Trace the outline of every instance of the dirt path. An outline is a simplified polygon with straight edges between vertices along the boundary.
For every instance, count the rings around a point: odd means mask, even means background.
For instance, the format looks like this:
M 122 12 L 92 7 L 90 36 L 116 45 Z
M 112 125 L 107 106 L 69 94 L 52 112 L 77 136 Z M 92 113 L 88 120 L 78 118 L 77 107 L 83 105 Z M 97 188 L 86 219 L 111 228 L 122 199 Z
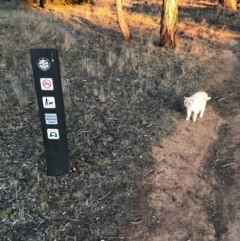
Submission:
M 240 240 L 240 186 L 238 182 L 240 175 L 239 168 L 240 158 L 240 100 L 239 96 L 240 84 L 240 62 L 231 49 L 223 51 L 221 58 L 217 60 L 219 64 L 219 71 L 210 82 L 208 88 L 204 88 L 212 98 L 208 103 L 204 117 L 196 122 L 186 122 L 183 114 L 179 120 L 178 129 L 175 134 L 152 148 L 152 154 L 157 162 L 155 168 L 146 180 L 146 184 L 153 186 L 151 192 L 147 194 L 150 205 L 156 211 L 146 218 L 135 227 L 135 232 L 128 240 L 133 241 L 197 241 L 209 241 L 213 240 L 236 241 Z M 239 53 L 239 43 L 234 48 Z

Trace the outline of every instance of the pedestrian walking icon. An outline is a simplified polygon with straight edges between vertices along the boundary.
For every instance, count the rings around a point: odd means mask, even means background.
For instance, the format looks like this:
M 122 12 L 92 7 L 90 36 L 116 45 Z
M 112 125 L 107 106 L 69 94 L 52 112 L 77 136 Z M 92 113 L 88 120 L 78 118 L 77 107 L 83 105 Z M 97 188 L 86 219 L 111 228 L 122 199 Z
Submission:
M 43 107 L 48 109 L 55 108 L 56 108 L 55 99 L 55 97 L 42 97 L 43 103 Z

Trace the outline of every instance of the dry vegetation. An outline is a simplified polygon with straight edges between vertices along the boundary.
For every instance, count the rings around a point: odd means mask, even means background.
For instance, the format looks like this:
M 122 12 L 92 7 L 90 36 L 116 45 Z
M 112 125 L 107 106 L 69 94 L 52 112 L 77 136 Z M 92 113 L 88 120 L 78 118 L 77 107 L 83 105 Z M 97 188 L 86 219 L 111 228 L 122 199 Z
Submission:
M 230 35 L 234 36 L 234 32 L 229 30 L 239 31 L 240 22 L 226 22 L 227 17 L 235 20 L 238 13 L 222 12 L 211 6 L 193 8 L 185 2 L 180 9 L 180 19 L 178 35 L 178 46 L 175 51 L 160 49 L 155 46 L 158 36 L 161 5 L 138 2 L 132 7 L 125 8 L 126 21 L 130 27 L 134 39 L 129 43 L 124 43 L 116 22 L 115 8 L 113 4 L 101 4 L 94 6 L 87 5 L 70 7 L 47 6 L 46 10 L 32 9 L 14 9 L 8 4 L 0 4 L 0 160 L 0 219 L 0 240 L 87 240 L 124 240 L 130 223 L 140 220 L 142 215 L 140 207 L 148 208 L 146 201 L 141 195 L 143 189 L 142 182 L 145 173 L 149 171 L 154 163 L 149 154 L 150 145 L 173 131 L 182 106 L 182 97 L 194 91 L 208 79 L 210 73 L 215 71 L 214 59 L 219 48 Z M 60 56 L 70 157 L 72 170 L 69 175 L 59 178 L 46 176 L 43 142 L 37 108 L 29 50 L 31 48 L 50 48 L 58 48 Z

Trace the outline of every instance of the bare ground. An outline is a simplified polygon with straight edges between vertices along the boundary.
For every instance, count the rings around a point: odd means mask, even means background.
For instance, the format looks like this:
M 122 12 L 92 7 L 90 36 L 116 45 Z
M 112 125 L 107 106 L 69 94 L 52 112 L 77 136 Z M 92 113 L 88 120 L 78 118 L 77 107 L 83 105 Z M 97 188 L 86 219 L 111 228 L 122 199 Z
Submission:
M 151 191 L 146 194 L 150 205 L 155 211 L 136 224 L 135 233 L 128 238 L 132 241 L 138 240 L 151 241 L 183 240 L 194 241 L 198 240 L 205 241 L 215 240 L 234 241 L 240 240 L 240 206 L 239 202 L 240 194 L 239 178 L 240 136 L 240 110 L 239 87 L 240 83 L 239 68 L 240 61 L 237 57 L 239 53 L 239 45 L 234 45 L 234 53 L 229 48 L 223 51 L 221 58 L 217 60 L 219 64 L 219 70 L 216 74 L 203 89 L 207 90 L 212 99 L 207 108 L 204 117 L 196 122 L 186 122 L 184 111 L 180 116 L 178 128 L 175 134 L 152 147 L 152 155 L 157 162 L 155 167 L 146 178 L 146 186 L 152 186 Z
M 239 31 L 239 14 L 230 12 L 219 14 L 217 9 L 213 8 L 182 7 L 180 13 L 179 46 L 176 52 L 160 50 L 153 45 L 154 39 L 159 33 L 158 17 L 160 8 L 159 4 L 150 6 L 144 3 L 138 6 L 145 14 L 137 15 L 137 7 L 128 19 L 131 23 L 134 38 L 131 43 L 122 43 L 116 22 L 109 12 L 109 18 L 105 19 L 106 12 L 97 7 L 86 8 L 86 14 L 72 11 L 69 13 L 46 10 L 37 12 L 17 10 L 9 14 L 1 14 L 0 29 L 1 33 L 0 46 L 2 59 L 0 73 L 0 114 L 1 118 L 0 139 L 0 219 L 0 240 L 58 240 L 75 241 L 126 240 L 128 231 L 136 231 L 127 239 L 140 241 L 157 240 L 237 240 L 238 224 L 238 187 L 236 183 L 238 176 L 237 156 L 239 148 L 235 128 L 239 126 L 238 120 L 239 112 L 239 83 L 238 61 L 235 55 L 239 55 L 239 45 L 232 39 L 228 44 L 220 59 L 214 56 L 232 30 Z M 29 48 L 52 46 L 60 50 L 60 54 L 66 111 L 71 164 L 71 172 L 66 176 L 61 178 L 47 177 L 37 109 L 35 103 L 35 91 L 31 83 L 32 72 L 29 60 Z M 184 95 L 196 91 L 200 84 L 212 97 L 203 119 L 194 122 L 185 122 L 185 109 L 178 113 Z M 152 147 L 152 153 L 155 163 L 149 155 L 149 147 L 156 141 L 173 132 L 177 116 L 179 125 L 175 134 Z M 218 72 L 213 76 L 216 63 L 220 66 Z M 146 171 L 142 184 L 142 171 L 144 167 Z M 210 73 L 209 83 L 205 82 Z M 145 21 L 139 23 L 138 18 Z M 60 16 L 55 18 L 51 14 Z

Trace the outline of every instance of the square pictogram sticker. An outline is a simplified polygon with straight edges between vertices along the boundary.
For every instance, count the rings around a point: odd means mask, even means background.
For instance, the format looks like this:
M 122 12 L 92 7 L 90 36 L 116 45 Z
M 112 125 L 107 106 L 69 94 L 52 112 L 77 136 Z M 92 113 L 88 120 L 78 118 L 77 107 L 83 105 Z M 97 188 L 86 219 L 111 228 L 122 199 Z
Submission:
M 60 138 L 59 135 L 59 130 L 57 129 L 47 129 L 47 133 L 48 139 L 59 139 Z
M 43 107 L 47 109 L 49 109 L 56 108 L 55 99 L 55 97 L 42 97 L 43 103 Z
M 57 125 L 58 124 L 57 115 L 56 113 L 45 113 L 45 123 L 48 125 Z
M 51 78 L 40 78 L 41 90 L 49 91 L 50 90 L 54 90 L 53 81 L 53 79 Z

